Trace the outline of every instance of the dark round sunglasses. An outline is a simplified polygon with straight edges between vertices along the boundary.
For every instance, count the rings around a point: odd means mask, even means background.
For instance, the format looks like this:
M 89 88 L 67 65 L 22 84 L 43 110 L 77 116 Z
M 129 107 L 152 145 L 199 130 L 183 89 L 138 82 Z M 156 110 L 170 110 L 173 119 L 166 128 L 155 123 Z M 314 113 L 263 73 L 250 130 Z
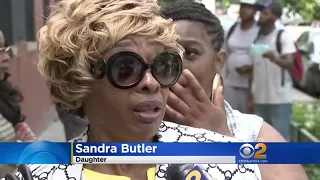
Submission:
M 146 63 L 142 57 L 134 52 L 125 51 L 117 53 L 112 56 L 107 60 L 103 59 L 99 60 L 93 64 L 92 69 L 93 74 L 97 79 L 101 79 L 105 75 L 113 86 L 120 89 L 125 89 L 133 87 L 140 83 L 144 76 L 147 70 L 150 69 L 153 76 L 159 83 L 163 87 L 168 87 L 174 85 L 178 80 L 182 72 L 182 61 L 180 55 L 174 52 L 170 52 L 166 51 L 159 54 L 154 58 L 151 64 Z
M 13 54 L 12 49 L 9 45 L 9 47 L 1 47 L 0 50 L 0 54 L 5 53 L 9 53 L 7 54 L 11 57 L 13 57 Z
M 0 49 L 0 53 L 7 52 L 5 53 L 9 53 L 11 51 L 11 47 L 1 47 Z

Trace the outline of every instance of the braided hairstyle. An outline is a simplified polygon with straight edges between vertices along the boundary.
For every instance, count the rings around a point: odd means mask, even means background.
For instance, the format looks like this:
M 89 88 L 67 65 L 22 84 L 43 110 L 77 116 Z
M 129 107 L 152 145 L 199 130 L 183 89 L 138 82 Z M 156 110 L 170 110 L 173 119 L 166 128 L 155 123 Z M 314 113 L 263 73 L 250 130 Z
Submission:
M 224 31 L 219 19 L 206 8 L 203 4 L 195 2 L 189 1 L 184 1 L 184 2 L 173 4 L 161 10 L 162 16 L 165 18 L 169 18 L 174 20 L 172 21 L 184 20 L 188 20 L 201 22 L 202 23 L 206 26 L 207 32 L 211 40 L 213 47 L 216 52 L 219 52 L 224 42 Z

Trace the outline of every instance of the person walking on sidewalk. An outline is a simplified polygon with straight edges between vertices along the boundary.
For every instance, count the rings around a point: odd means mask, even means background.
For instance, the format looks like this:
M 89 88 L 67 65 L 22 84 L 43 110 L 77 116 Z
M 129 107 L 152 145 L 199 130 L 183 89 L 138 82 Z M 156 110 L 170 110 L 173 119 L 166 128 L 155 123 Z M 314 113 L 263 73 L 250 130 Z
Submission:
M 249 88 L 249 78 L 251 62 L 250 61 L 250 49 L 253 42 L 258 33 L 259 29 L 254 18 L 256 13 L 256 0 L 241 0 L 239 15 L 241 20 L 233 25 L 227 33 L 225 45 L 225 49 L 227 52 L 227 57 L 225 65 L 225 93 L 225 97 L 226 99 L 234 109 L 244 113 L 248 112 L 247 107 Z
M 253 68 L 252 95 L 255 106 L 255 113 L 261 117 L 279 131 L 286 140 L 289 140 L 289 130 L 292 112 L 292 82 L 289 70 L 293 65 L 294 61 L 294 54 L 296 51 L 295 45 L 293 40 L 286 31 L 281 31 L 275 27 L 275 22 L 282 16 L 282 9 L 280 5 L 273 2 L 266 2 L 260 5 L 261 12 L 258 24 L 260 25 L 261 30 L 255 42 L 256 45 L 267 45 L 269 50 L 265 53 L 253 52 L 252 54 Z

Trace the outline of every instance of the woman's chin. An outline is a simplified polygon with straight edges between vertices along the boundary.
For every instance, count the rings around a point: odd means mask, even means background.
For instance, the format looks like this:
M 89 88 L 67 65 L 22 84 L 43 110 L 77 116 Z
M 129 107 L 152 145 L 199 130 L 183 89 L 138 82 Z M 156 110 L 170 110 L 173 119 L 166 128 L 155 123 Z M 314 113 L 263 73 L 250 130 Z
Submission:
M 146 142 L 153 141 L 153 138 L 159 133 L 159 129 L 161 121 L 156 121 L 152 124 L 139 124 L 141 125 L 133 129 L 130 129 L 133 131 L 128 135 L 130 135 L 129 140 L 131 142 Z

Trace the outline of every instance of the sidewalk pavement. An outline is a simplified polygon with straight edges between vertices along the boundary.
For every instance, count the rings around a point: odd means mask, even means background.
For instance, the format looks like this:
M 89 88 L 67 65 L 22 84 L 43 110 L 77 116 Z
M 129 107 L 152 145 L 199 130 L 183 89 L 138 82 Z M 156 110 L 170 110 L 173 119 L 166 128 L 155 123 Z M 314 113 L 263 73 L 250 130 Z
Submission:
M 61 142 L 66 141 L 64 129 L 63 125 L 59 119 L 57 119 L 49 126 L 39 138 L 39 140 L 46 140 L 56 142 Z M 293 90 L 293 101 L 296 102 L 309 104 L 307 103 L 313 103 L 320 100 L 318 100 L 298 90 L 294 89 Z
M 299 91 L 301 90 L 293 89 L 293 102 L 301 103 L 305 104 L 319 102 L 319 99 L 317 99 L 313 97 L 309 96 L 311 95 L 305 94 L 306 93 Z

